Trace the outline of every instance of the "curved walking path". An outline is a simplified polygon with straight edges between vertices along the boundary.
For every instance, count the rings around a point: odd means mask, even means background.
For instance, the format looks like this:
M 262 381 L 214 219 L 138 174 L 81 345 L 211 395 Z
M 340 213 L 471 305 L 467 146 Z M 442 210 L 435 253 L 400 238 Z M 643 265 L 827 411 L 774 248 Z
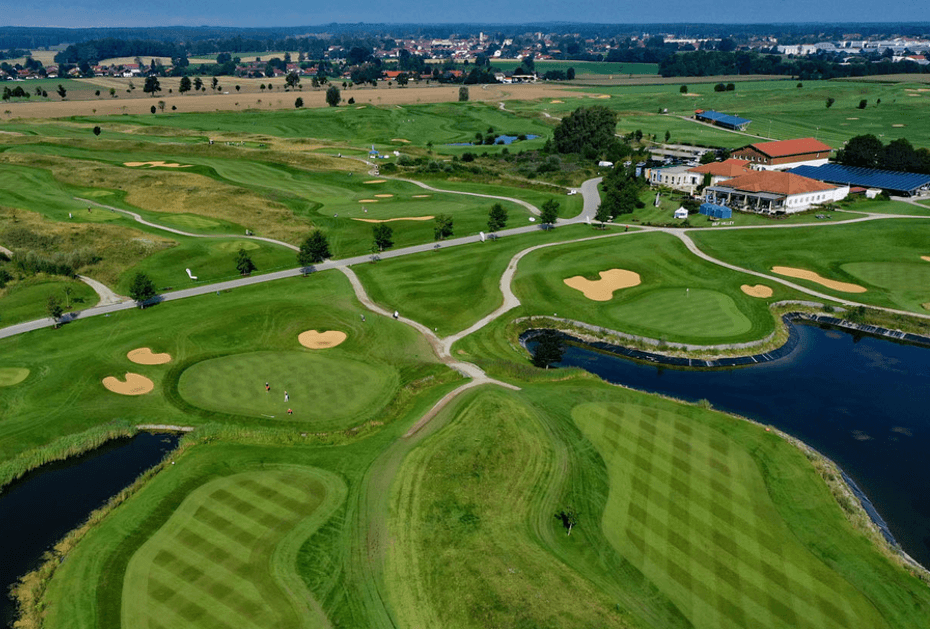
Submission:
M 78 275 L 78 279 L 91 287 L 98 294 L 99 298 L 98 306 L 105 306 L 122 303 L 126 301 L 131 301 L 129 297 L 119 295 L 102 283 L 86 276 Z
M 498 200 L 502 200 L 520 205 L 535 215 L 540 215 L 541 211 L 534 205 L 522 200 L 510 197 L 463 191 L 459 191 L 439 189 L 419 181 L 411 179 L 401 178 L 389 178 L 396 181 L 401 181 L 413 184 L 421 188 L 435 193 L 463 195 Z

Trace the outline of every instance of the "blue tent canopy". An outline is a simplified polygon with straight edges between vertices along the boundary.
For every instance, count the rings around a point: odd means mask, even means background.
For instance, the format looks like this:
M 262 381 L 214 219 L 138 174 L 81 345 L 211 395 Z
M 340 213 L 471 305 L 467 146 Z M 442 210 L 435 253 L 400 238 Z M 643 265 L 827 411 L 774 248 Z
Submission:
M 718 125 L 736 129 L 740 129 L 749 124 L 751 120 L 725 114 L 710 110 L 706 110 L 696 114 L 696 118 L 708 121 Z
M 728 219 L 732 218 L 732 212 L 731 208 L 711 203 L 701 203 L 699 213 L 711 217 L 723 219 Z

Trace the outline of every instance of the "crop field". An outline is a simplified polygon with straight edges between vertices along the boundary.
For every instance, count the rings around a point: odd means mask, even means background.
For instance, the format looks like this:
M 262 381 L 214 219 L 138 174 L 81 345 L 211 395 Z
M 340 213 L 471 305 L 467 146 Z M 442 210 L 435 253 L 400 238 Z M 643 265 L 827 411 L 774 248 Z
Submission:
M 539 75 L 551 70 L 560 70 L 565 71 L 569 68 L 574 68 L 577 76 L 597 75 L 601 76 L 642 75 L 656 75 L 658 71 L 658 64 L 585 61 L 565 60 L 534 60 L 534 67 Z M 494 59 L 491 65 L 509 70 L 520 66 L 520 60 L 514 59 Z

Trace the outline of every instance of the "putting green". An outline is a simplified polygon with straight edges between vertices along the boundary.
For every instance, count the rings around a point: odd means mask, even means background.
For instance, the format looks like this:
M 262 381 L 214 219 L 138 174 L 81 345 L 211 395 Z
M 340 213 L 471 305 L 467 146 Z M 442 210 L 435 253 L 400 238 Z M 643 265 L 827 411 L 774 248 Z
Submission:
M 799 544 L 772 501 L 762 470 L 747 450 L 736 441 L 701 422 L 648 405 L 620 403 L 588 403 L 574 407 L 571 416 L 603 457 L 611 488 L 601 522 L 608 541 L 668 597 L 695 628 L 746 627 L 803 627 L 832 628 L 885 625 L 868 598 Z
M 236 252 L 240 249 L 247 250 L 252 250 L 259 249 L 260 245 L 253 241 L 245 239 L 241 240 L 226 241 L 215 244 L 215 248 L 222 251 Z
M 609 309 L 608 316 L 622 324 L 635 324 L 662 334 L 669 330 L 675 330 L 677 334 L 688 337 L 715 338 L 733 336 L 747 332 L 751 329 L 752 323 L 739 309 L 733 299 L 727 295 L 713 290 L 676 288 L 655 290 Z
M 0 368 L 0 387 L 6 387 L 16 385 L 23 381 L 28 377 L 30 370 L 26 368 Z
M 860 262 L 843 264 L 840 269 L 870 284 L 883 288 L 906 300 L 907 306 L 913 308 L 930 298 L 930 265 L 920 262 L 892 262 Z
M 174 214 L 165 216 L 161 220 L 162 223 L 179 227 L 185 227 L 193 229 L 208 229 L 218 226 L 220 223 L 214 220 L 194 214 Z
M 365 362 L 345 356 L 339 348 L 324 353 L 269 351 L 238 354 L 206 360 L 195 364 L 182 373 L 178 386 L 180 394 L 190 403 L 209 410 L 235 414 L 310 422 L 324 425 L 345 424 L 349 421 L 372 415 L 389 402 L 398 380 L 397 372 L 391 367 L 370 361 Z M 287 415 L 287 408 L 293 409 L 293 416 Z M 266 381 L 271 387 L 270 392 L 265 390 Z M 285 401 L 285 390 L 290 398 Z
M 346 496 L 345 484 L 335 475 L 321 470 L 293 466 L 269 471 L 251 471 L 213 480 L 192 492 L 159 530 L 131 558 L 123 581 L 122 626 L 137 629 L 152 629 L 175 626 L 193 629 L 223 627 L 304 627 L 328 625 L 296 571 L 298 551 L 305 540 L 325 522 Z

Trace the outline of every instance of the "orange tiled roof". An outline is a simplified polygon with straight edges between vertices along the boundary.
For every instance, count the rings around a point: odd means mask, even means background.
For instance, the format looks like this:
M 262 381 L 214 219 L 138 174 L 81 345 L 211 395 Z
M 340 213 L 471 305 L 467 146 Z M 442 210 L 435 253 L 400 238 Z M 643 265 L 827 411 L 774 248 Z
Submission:
M 703 174 L 708 173 L 714 176 L 733 177 L 737 177 L 746 173 L 749 168 L 748 161 L 730 158 L 721 162 L 713 162 L 690 169 L 689 172 Z
M 751 145 L 755 149 L 772 158 L 783 157 L 828 151 L 832 151 L 831 147 L 815 139 L 815 138 L 806 138 L 758 143 Z
M 754 171 L 723 182 L 718 185 L 746 192 L 765 192 L 790 196 L 795 195 L 830 190 L 837 187 L 822 182 L 786 172 L 778 171 Z

